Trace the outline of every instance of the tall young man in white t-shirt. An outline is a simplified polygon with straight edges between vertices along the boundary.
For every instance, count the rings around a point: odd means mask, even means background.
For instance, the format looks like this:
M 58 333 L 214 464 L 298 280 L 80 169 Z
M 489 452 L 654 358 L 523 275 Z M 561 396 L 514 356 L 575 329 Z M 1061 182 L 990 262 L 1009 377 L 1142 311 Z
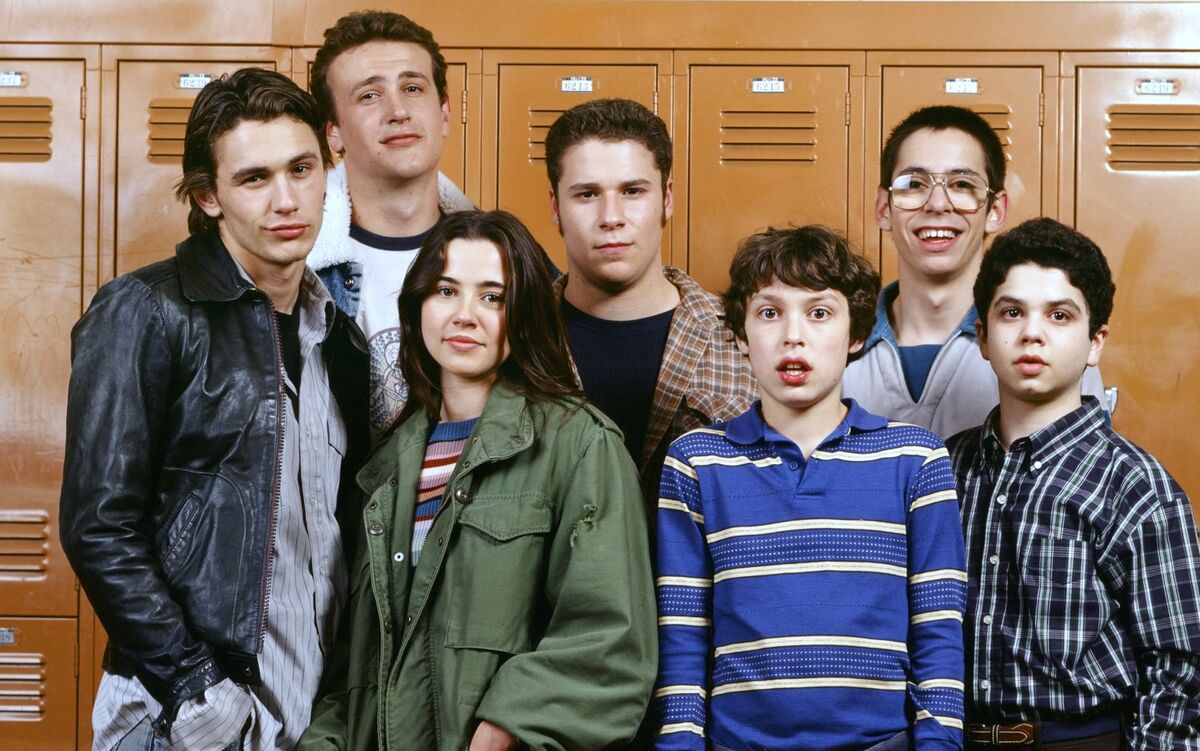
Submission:
M 470 200 L 437 169 L 449 128 L 450 112 L 446 80 L 446 62 L 432 33 L 404 16 L 389 12 L 366 11 L 347 14 L 329 28 L 312 66 L 311 89 L 327 120 L 327 136 L 332 149 L 343 161 L 329 173 L 323 227 L 309 261 L 329 290 L 338 307 L 357 322 L 368 338 L 371 360 L 370 424 L 374 437 L 385 431 L 406 402 L 407 390 L 398 368 L 399 334 L 397 299 L 403 279 L 423 240 L 444 213 L 471 208 Z

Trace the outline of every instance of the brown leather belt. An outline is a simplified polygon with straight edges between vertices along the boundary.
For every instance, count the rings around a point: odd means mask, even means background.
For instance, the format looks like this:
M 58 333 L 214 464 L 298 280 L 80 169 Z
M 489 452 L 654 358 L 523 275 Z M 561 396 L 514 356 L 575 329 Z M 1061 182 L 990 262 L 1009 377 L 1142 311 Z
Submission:
M 966 741 L 979 745 L 1002 746 L 1034 746 L 1035 739 L 1034 724 L 1029 722 L 1008 724 L 966 723 L 964 727 L 964 736 Z

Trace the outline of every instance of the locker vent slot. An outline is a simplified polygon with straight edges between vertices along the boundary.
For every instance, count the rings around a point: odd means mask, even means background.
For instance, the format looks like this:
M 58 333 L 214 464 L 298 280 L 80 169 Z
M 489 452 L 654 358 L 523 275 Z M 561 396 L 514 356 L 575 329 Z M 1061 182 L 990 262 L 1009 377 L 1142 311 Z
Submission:
M 1113 105 L 1107 109 L 1107 164 L 1111 169 L 1119 171 L 1189 171 L 1200 170 L 1200 105 L 1147 104 L 1143 105 Z
M 537 108 L 531 107 L 529 111 L 528 126 L 528 142 L 529 148 L 527 157 L 531 161 L 545 161 L 545 140 L 551 126 L 558 117 L 567 110 L 560 108 Z
M 44 578 L 47 572 L 49 547 L 49 514 L 40 510 L 0 510 L 0 581 L 26 581 Z
M 817 109 L 796 110 L 721 110 L 719 122 L 720 138 L 720 163 L 757 162 L 786 163 L 817 162 Z
M 51 142 L 52 109 L 53 103 L 51 99 L 43 97 L 14 97 L 0 97 L 0 162 L 45 162 L 50 160 L 52 155 Z
M 1003 147 L 1007 161 L 1011 162 L 1013 157 L 1011 152 L 1012 142 L 1012 131 L 1011 108 L 1004 104 L 990 104 L 980 103 L 972 105 L 970 109 L 981 116 L 992 128 L 997 134 Z
M 149 107 L 148 141 L 149 145 L 148 157 L 152 163 L 163 164 L 179 164 L 183 156 L 186 125 L 194 99 L 186 96 L 176 98 L 158 98 L 151 100 Z
M 45 655 L 32 653 L 0 653 L 0 720 L 36 721 L 42 720 L 46 707 L 46 699 L 47 661 Z

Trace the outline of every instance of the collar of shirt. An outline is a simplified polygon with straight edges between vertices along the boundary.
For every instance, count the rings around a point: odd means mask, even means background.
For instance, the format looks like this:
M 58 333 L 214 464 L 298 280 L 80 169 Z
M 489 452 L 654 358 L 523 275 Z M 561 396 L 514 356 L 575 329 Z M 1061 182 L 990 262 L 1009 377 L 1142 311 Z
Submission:
M 893 281 L 882 289 L 877 302 L 875 322 L 874 326 L 864 345 L 863 353 L 882 341 L 887 341 L 895 347 L 899 346 L 896 341 L 894 332 L 890 323 L 889 311 L 899 292 L 899 281 Z M 973 304 L 955 330 L 973 337 L 975 336 L 975 323 L 978 319 L 977 312 Z
M 1023 471 L 1038 471 L 1044 466 L 1056 461 L 1085 442 L 1095 440 L 1107 426 L 1105 413 L 1098 400 L 1092 396 L 1084 396 L 1080 407 L 1028 436 L 1016 440 L 1009 446 L 1009 453 L 1020 452 L 1023 456 Z M 999 405 L 991 412 L 979 433 L 980 443 L 978 454 L 979 469 L 997 468 L 1001 465 L 1005 453 L 998 432 L 1000 409 Z
M 761 400 L 756 400 L 746 412 L 730 421 L 726 425 L 726 437 L 730 442 L 741 445 L 749 445 L 761 442 L 777 442 L 782 436 L 768 426 L 763 419 L 761 413 Z M 841 400 L 848 408 L 847 414 L 836 428 L 821 442 L 820 446 L 839 440 L 853 431 L 862 432 L 880 429 L 887 426 L 887 420 L 871 413 L 861 407 L 851 398 Z

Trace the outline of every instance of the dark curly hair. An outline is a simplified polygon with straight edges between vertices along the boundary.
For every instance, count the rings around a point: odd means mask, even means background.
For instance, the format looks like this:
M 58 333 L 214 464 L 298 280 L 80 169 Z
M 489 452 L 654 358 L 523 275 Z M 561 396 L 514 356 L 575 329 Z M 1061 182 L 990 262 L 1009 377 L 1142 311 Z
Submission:
M 777 280 L 786 285 L 814 290 L 832 289 L 842 293 L 849 303 L 851 342 L 864 342 L 874 326 L 876 303 L 880 288 L 880 277 L 865 257 L 856 252 L 847 239 L 832 229 L 817 225 L 781 229 L 771 228 L 745 238 L 740 244 L 730 265 L 730 285 L 723 298 L 726 321 L 738 339 L 745 341 L 746 305 L 752 295 Z
M 985 332 L 987 325 L 987 311 L 991 306 L 996 290 L 1004 281 L 1011 268 L 1024 264 L 1034 264 L 1044 268 L 1061 270 L 1083 295 L 1088 309 L 1089 336 L 1094 336 L 1101 326 L 1107 325 L 1112 310 L 1115 287 L 1108 264 L 1100 248 L 1086 236 L 1071 227 L 1049 218 L 1034 218 L 996 236 L 991 247 L 984 256 L 973 290 L 975 305 Z

